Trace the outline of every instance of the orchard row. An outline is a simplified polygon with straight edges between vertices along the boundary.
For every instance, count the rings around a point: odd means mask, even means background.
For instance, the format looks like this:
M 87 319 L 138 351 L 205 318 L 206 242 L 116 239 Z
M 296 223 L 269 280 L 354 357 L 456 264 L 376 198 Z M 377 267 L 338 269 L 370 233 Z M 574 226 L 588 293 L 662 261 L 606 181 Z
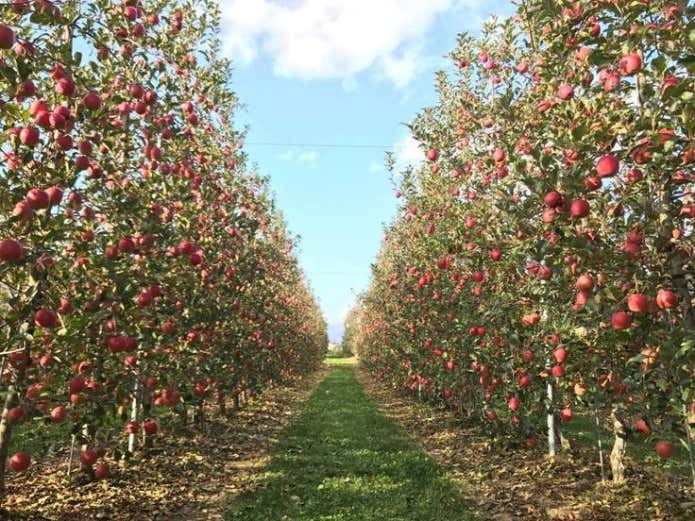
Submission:
M 185 412 L 188 406 L 202 413 L 205 402 L 216 401 L 223 408 L 227 398 L 248 391 L 259 392 L 272 383 L 293 380 L 318 367 L 327 343 L 325 325 L 292 254 L 294 243 L 276 209 L 265 178 L 248 169 L 242 134 L 232 125 L 237 99 L 229 87 L 230 65 L 220 54 L 219 30 L 220 10 L 215 0 L 34 1 L 14 0 L 0 7 L 0 312 L 2 415 L 0 426 L 0 491 L 3 487 L 6 459 L 15 472 L 25 471 L 39 455 L 22 450 L 8 455 L 13 430 L 71 422 L 81 449 L 82 471 L 100 478 L 109 473 L 104 457 L 121 442 L 132 454 L 142 437 L 149 444 L 158 431 L 157 416 L 172 408 Z M 109 419 L 119 414 L 128 418 L 114 429 Z
M 652 445 L 661 458 L 669 458 L 682 442 L 693 461 L 693 425 L 695 421 L 695 240 L 694 229 L 695 207 L 695 12 L 691 3 L 676 1 L 557 1 L 523 0 L 513 18 L 488 22 L 478 38 L 462 34 L 451 56 L 454 69 L 436 75 L 439 103 L 422 111 L 411 124 L 412 134 L 422 144 L 423 163 L 399 173 L 397 196 L 403 199 L 398 216 L 387 231 L 369 289 L 351 315 L 346 336 L 351 348 L 359 351 L 375 376 L 391 385 L 433 399 L 444 400 L 512 446 L 546 443 L 551 454 L 560 449 L 562 426 L 581 413 L 616 433 L 611 459 L 613 480 L 623 480 L 625 441 L 629 433 Z

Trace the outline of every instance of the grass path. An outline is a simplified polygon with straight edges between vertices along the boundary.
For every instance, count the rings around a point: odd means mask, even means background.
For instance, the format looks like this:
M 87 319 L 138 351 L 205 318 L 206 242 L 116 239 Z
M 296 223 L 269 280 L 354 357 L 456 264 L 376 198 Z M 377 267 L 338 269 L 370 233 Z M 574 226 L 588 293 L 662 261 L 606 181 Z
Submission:
M 299 418 L 283 435 L 276 448 L 270 463 L 261 476 L 253 492 L 238 498 L 232 511 L 227 514 L 226 520 L 351 521 L 459 520 L 463 521 L 473 519 L 473 514 L 443 471 L 433 460 L 414 445 L 371 403 L 355 377 L 353 363 L 339 359 L 330 361 L 334 368 L 310 398 Z

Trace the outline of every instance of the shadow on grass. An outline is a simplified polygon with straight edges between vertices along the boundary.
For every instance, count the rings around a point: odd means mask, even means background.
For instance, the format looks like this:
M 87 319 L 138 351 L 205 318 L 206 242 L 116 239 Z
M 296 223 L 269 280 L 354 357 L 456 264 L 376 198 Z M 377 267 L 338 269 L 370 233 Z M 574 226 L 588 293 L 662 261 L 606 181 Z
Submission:
M 283 435 L 268 466 L 260 477 L 255 492 L 239 497 L 232 511 L 227 514 L 226 520 L 252 520 L 333 521 L 356 520 L 473 520 L 473 513 L 436 463 L 404 437 L 369 401 L 356 379 L 351 366 L 337 366 L 308 401 L 300 418 Z

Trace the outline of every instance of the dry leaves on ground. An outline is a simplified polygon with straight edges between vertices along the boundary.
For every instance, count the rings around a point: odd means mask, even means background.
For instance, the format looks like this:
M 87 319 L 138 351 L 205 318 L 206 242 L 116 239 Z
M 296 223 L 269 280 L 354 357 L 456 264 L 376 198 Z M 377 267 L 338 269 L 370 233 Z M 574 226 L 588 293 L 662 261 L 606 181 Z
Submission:
M 156 449 L 121 466 L 107 459 L 112 471 L 108 479 L 79 486 L 66 480 L 67 447 L 53 460 L 39 462 L 25 475 L 13 476 L 8 480 L 5 512 L 0 514 L 0 519 L 42 521 L 93 520 L 147 520 L 185 521 L 221 519 L 230 501 L 239 494 L 252 488 L 254 479 L 267 462 L 269 452 L 276 442 L 280 433 L 298 413 L 301 405 L 329 371 L 326 367 L 293 387 L 275 387 L 227 417 L 210 415 L 202 430 L 189 426 L 185 436 L 158 436 Z
M 695 498 L 686 480 L 651 469 L 642 468 L 628 461 L 627 482 L 620 486 L 600 483 L 600 471 L 594 454 L 587 447 L 574 448 L 570 455 L 561 455 L 551 462 L 539 448 L 534 453 L 529 449 L 514 451 L 495 448 L 489 438 L 474 428 L 464 427 L 451 411 L 441 409 L 403 397 L 373 380 L 366 372 L 359 370 L 358 377 L 382 412 L 402 427 L 407 434 L 449 472 L 467 498 L 495 521 L 518 519 L 530 520 L 603 521 L 661 521 L 690 520 L 695 518 Z

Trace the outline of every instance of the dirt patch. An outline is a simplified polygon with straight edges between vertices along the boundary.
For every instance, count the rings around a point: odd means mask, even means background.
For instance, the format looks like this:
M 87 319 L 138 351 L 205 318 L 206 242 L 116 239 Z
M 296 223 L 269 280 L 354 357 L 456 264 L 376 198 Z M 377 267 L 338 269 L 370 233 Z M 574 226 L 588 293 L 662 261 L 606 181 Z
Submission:
M 133 460 L 122 466 L 107 460 L 111 468 L 111 475 L 108 479 L 79 486 L 67 481 L 67 448 L 53 460 L 37 462 L 26 475 L 11 477 L 7 485 L 7 499 L 0 520 L 54 521 L 81 520 L 172 520 L 221 520 L 229 503 L 238 495 L 252 488 L 255 478 L 263 469 L 280 434 L 298 414 L 303 403 L 330 371 L 326 366 L 295 386 L 273 388 L 226 417 L 210 416 L 203 429 L 189 428 L 175 436 L 163 434 L 158 437 L 157 446 L 150 454 Z
M 504 450 L 492 444 L 489 438 L 478 429 L 464 426 L 451 411 L 411 400 L 372 380 L 367 372 L 361 369 L 356 371 L 359 380 L 382 412 L 396 423 L 420 446 L 448 471 L 466 498 L 492 519 L 499 521 L 518 519 L 530 520 L 657 521 L 692 520 L 695 515 L 695 495 L 686 480 L 651 469 L 640 468 L 628 460 L 627 482 L 623 485 L 602 484 L 596 456 L 586 447 L 574 448 L 571 454 L 564 454 L 551 461 L 538 449 Z

